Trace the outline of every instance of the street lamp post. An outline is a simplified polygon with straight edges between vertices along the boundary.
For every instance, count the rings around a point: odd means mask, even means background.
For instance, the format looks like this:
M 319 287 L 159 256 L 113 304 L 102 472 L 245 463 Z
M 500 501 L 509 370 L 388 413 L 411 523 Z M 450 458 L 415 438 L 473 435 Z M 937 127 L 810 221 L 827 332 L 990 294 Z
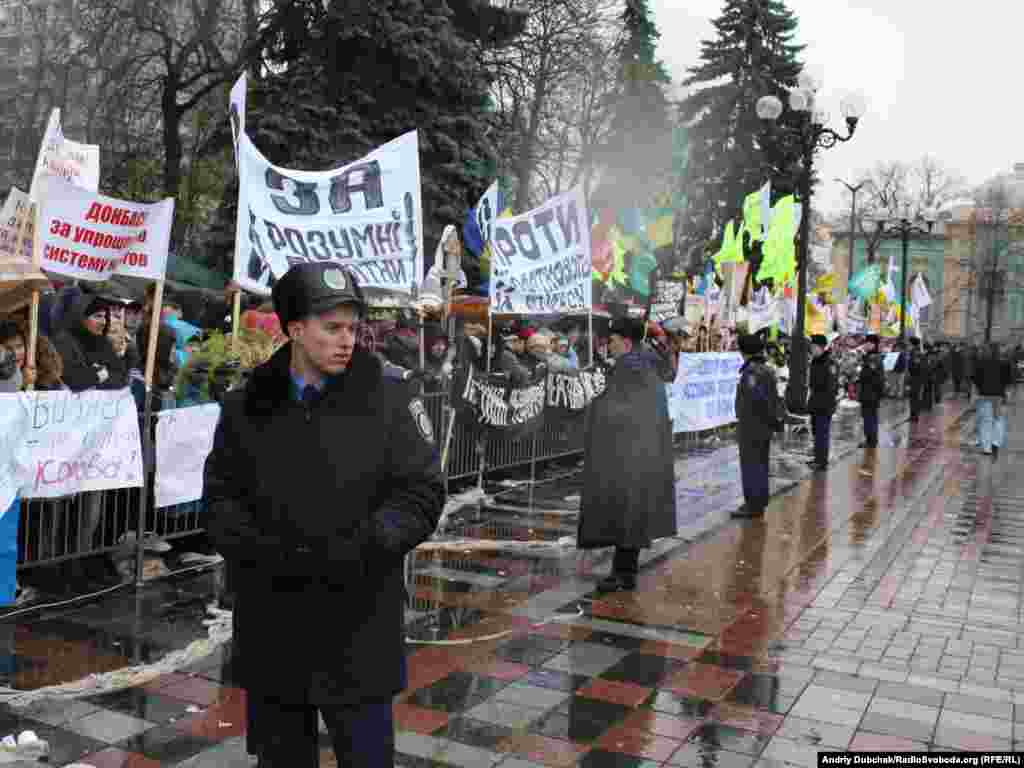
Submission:
M 841 109 L 847 125 L 847 132 L 844 136 L 827 127 L 828 115 L 815 106 L 819 85 L 806 73 L 801 73 L 797 88 L 790 91 L 789 106 L 791 110 L 801 114 L 801 119 L 794 125 L 777 126 L 777 131 L 782 135 L 796 140 L 801 150 L 802 165 L 798 188 L 802 208 L 797 257 L 797 311 L 791 346 L 789 379 L 786 397 L 788 407 L 795 412 L 804 412 L 806 408 L 808 381 L 808 341 L 805 334 L 807 290 L 807 271 L 809 247 L 814 154 L 819 149 L 828 149 L 851 139 L 865 110 L 863 102 L 859 97 L 849 96 L 842 101 Z M 775 95 L 762 96 L 756 103 L 758 117 L 768 122 L 776 122 L 783 112 L 783 102 Z
M 868 182 L 865 180 L 855 185 L 851 185 L 843 180 L 837 178 L 836 180 L 848 189 L 851 194 L 851 207 L 850 220 L 848 270 L 853 270 L 855 248 L 854 244 L 856 224 L 856 204 L 857 194 Z
M 877 223 L 879 230 L 883 235 L 899 235 L 901 239 L 902 253 L 900 313 L 900 343 L 906 342 L 906 319 L 909 243 L 911 234 L 926 235 L 931 233 L 934 226 L 934 216 L 930 212 L 911 220 L 908 215 L 889 222 L 880 219 Z

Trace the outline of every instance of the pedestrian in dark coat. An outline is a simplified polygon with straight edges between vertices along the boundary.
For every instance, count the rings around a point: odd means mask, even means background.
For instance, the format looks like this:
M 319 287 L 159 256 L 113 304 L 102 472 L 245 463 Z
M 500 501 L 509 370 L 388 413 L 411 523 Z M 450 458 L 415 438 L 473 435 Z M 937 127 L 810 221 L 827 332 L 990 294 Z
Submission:
M 868 336 L 868 343 L 869 347 L 864 358 L 858 382 L 858 395 L 861 407 L 865 438 L 865 445 L 871 449 L 878 446 L 879 421 L 879 408 L 885 392 L 885 379 L 882 358 L 879 352 L 880 341 L 877 335 Z
M 919 415 L 923 408 L 924 390 L 927 374 L 927 365 L 920 348 L 920 340 L 916 338 L 911 338 L 911 351 L 908 359 L 907 370 L 910 392 L 910 423 L 918 423 Z
M 932 370 L 933 392 L 933 401 L 936 405 L 942 401 L 942 394 L 945 383 L 948 377 L 947 362 L 945 352 L 940 346 L 934 345 L 932 349 Z
M 962 394 L 965 377 L 965 354 L 962 346 L 958 344 L 952 350 L 950 356 L 950 366 L 956 396 Z
M 831 423 L 838 403 L 839 383 L 839 373 L 838 368 L 829 351 L 827 338 L 822 335 L 813 335 L 811 339 L 810 389 L 807 410 L 811 416 L 814 441 L 814 458 L 809 464 L 818 471 L 825 471 L 829 463 Z
M 591 404 L 586 415 L 584 446 L 585 454 L 578 547 L 584 549 L 614 546 L 616 550 L 611 574 L 598 585 L 601 592 L 635 588 L 640 550 L 650 546 L 655 539 L 675 535 L 677 531 L 672 433 L 665 384 L 672 379 L 671 361 L 643 344 L 644 328 L 642 323 L 625 318 L 614 320 L 610 329 L 609 349 L 616 362 L 609 372 L 605 393 Z
M 1013 383 L 1012 362 L 1000 356 L 998 344 L 992 343 L 986 356 L 980 356 L 975 367 L 974 383 L 977 388 L 978 400 L 976 407 L 976 429 L 980 446 L 986 455 L 997 453 L 1005 434 L 1001 434 L 1005 426 L 1002 410 L 1008 400 L 1008 391 Z
M 274 307 L 291 341 L 255 370 L 245 389 L 227 394 L 204 475 L 210 532 L 221 554 L 237 568 L 235 628 L 240 646 L 234 663 L 250 704 L 248 746 L 264 768 L 310 768 L 319 765 L 317 709 L 330 730 L 338 766 L 376 768 L 393 765 L 392 697 L 406 687 L 403 558 L 433 533 L 443 507 L 443 488 L 435 436 L 421 400 L 412 397 L 408 383 L 383 378 L 381 362 L 354 344 L 366 306 L 354 276 L 334 264 L 296 264 L 273 286 Z
M 772 435 L 782 427 L 785 409 L 778 393 L 777 381 L 764 355 L 764 341 L 758 335 L 742 335 L 738 340 L 739 349 L 744 358 L 744 365 L 740 370 L 735 403 L 741 475 L 745 506 L 733 514 L 734 518 L 762 516 L 770 498 L 770 451 Z

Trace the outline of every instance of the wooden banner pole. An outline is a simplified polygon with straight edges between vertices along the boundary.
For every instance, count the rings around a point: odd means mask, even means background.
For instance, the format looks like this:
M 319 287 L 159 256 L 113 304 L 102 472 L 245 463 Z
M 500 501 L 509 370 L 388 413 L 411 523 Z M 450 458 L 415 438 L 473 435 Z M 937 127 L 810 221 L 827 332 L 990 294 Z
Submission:
M 152 385 L 155 369 L 164 287 L 164 280 L 156 281 L 156 288 L 153 299 L 147 345 L 144 378 L 145 389 L 142 425 L 143 460 L 143 481 L 142 494 L 138 510 L 136 541 L 136 586 L 141 587 L 144 583 L 143 573 L 146 521 L 155 474 L 155 459 L 152 418 Z
M 238 350 L 238 341 L 240 325 L 241 305 L 241 292 L 240 290 L 233 293 L 232 320 L 232 332 L 230 348 L 232 355 L 236 355 Z
M 40 298 L 40 291 L 38 287 L 34 286 L 31 293 L 31 302 L 29 318 L 29 335 L 26 356 L 25 368 L 33 372 L 31 379 L 25 383 L 25 389 L 30 392 L 35 386 L 36 353 L 38 334 L 38 321 Z M 21 216 L 14 245 L 14 259 L 19 259 L 23 250 L 26 234 L 31 227 L 34 236 L 38 206 L 32 202 Z M 32 263 L 34 271 L 38 271 L 38 259 L 34 243 L 33 250 Z

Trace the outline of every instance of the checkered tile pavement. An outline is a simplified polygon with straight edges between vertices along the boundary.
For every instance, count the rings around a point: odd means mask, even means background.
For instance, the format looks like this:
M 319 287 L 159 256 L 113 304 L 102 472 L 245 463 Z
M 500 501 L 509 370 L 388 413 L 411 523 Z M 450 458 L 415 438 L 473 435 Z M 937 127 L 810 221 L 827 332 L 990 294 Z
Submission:
M 646 554 L 638 592 L 601 597 L 591 592 L 597 570 L 585 559 L 566 568 L 504 555 L 450 555 L 417 570 L 415 635 L 454 640 L 509 633 L 467 645 L 410 646 L 410 687 L 395 703 L 398 767 L 644 766 L 774 766 L 776 761 L 812 768 L 820 750 L 1007 750 L 1024 748 L 1024 609 L 1018 544 L 1024 536 L 1024 490 L 1017 490 L 1010 455 L 999 464 L 962 450 L 924 421 L 915 434 L 880 459 L 858 458 L 774 501 L 764 520 L 727 525 L 692 545 L 673 542 Z M 99 767 L 244 767 L 245 694 L 233 686 L 224 650 L 192 667 L 132 690 L 0 713 L 0 734 L 32 729 L 53 746 L 52 765 L 80 761 Z M 956 412 L 954 407 L 933 417 L 941 428 Z M 323 765 L 334 765 L 325 742 Z M 502 577 L 501 591 L 488 580 Z

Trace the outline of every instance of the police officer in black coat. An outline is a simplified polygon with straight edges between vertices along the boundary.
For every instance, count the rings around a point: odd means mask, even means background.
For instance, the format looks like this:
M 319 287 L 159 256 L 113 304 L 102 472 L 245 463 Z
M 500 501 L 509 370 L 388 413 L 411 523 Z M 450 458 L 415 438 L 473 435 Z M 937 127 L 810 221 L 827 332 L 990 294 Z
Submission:
M 204 475 L 210 532 L 224 558 L 236 567 L 235 633 L 241 644 L 233 661 L 238 682 L 249 691 L 248 747 L 264 768 L 312 768 L 319 765 L 317 710 L 324 717 L 340 767 L 390 768 L 395 758 L 391 698 L 406 687 L 403 557 L 433 533 L 443 507 L 443 487 L 434 431 L 421 401 L 413 397 L 409 383 L 384 377 L 380 361 L 354 344 L 366 306 L 355 277 L 335 264 L 294 265 L 273 287 L 274 307 L 291 341 L 255 370 L 244 390 L 227 394 Z
M 741 474 L 745 506 L 732 514 L 735 518 L 762 516 L 770 498 L 769 472 L 770 464 L 770 450 L 772 435 L 781 428 L 784 411 L 775 375 L 768 366 L 764 352 L 764 340 L 759 335 L 743 335 L 738 340 L 739 349 L 744 358 L 744 364 L 740 370 L 735 402 Z
M 879 408 L 885 392 L 885 380 L 882 359 L 879 350 L 880 341 L 878 336 L 872 335 L 868 337 L 868 348 L 863 361 L 858 382 L 858 395 L 861 407 L 865 438 L 865 445 L 870 448 L 877 447 L 879 430 Z
M 828 339 L 823 335 L 818 334 L 811 337 L 810 391 L 806 410 L 811 415 L 814 440 L 814 459 L 809 463 L 816 471 L 825 471 L 828 467 L 830 447 L 831 423 L 837 406 L 839 387 L 839 371 L 828 347 Z

